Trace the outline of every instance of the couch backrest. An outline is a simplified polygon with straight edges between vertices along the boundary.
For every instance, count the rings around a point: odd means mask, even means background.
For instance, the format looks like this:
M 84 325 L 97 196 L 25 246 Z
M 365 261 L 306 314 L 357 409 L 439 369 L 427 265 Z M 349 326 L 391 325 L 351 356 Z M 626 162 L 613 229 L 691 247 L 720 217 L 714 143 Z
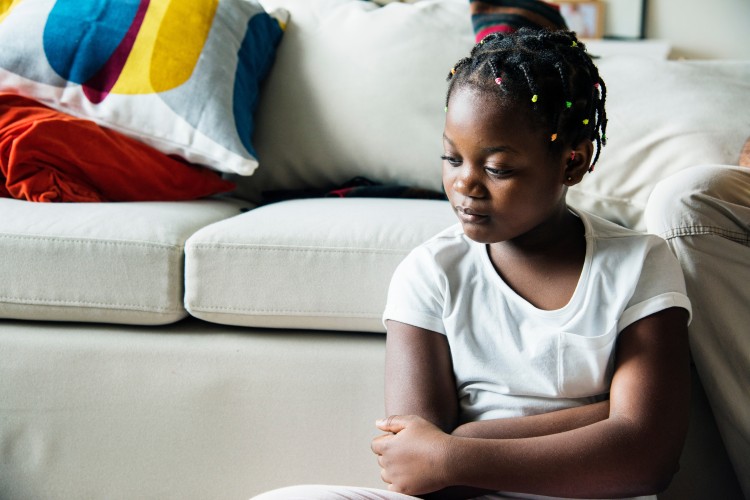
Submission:
M 257 172 L 243 183 L 255 190 L 320 188 L 340 184 L 356 176 L 440 190 L 440 159 L 447 73 L 458 59 L 468 54 L 474 42 L 467 0 L 424 0 L 411 4 L 393 3 L 383 7 L 356 0 L 263 0 L 265 8 L 283 7 L 290 11 L 291 19 L 278 51 L 276 62 L 262 92 L 254 139 L 261 165 Z M 742 144 L 750 132 L 750 61 L 686 62 L 604 54 L 597 62 L 608 88 L 609 140 L 596 171 L 569 192 L 569 203 L 630 227 L 644 229 L 642 213 L 654 182 L 677 170 L 700 163 L 736 164 Z

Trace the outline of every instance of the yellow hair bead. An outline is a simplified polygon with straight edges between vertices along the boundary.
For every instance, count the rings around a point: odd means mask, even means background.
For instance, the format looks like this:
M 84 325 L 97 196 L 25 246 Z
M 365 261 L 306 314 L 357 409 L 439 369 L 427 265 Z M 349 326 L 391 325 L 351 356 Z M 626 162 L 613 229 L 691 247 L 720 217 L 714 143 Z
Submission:
M 589 119 L 584 119 L 583 122 L 584 125 L 588 125 L 589 123 Z
M 557 141 L 556 140 L 558 136 L 558 135 L 559 134 L 556 133 L 552 134 L 551 138 L 551 142 Z
M 451 75 L 455 75 L 456 71 L 455 67 L 451 69 Z
M 534 94 L 531 99 L 532 102 L 536 103 L 538 100 L 538 95 Z

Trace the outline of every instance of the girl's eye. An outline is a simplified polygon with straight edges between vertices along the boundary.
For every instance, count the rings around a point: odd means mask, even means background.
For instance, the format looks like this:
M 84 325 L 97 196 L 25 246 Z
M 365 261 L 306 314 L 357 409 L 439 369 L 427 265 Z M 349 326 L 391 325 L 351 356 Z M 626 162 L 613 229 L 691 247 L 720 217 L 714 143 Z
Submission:
M 460 165 L 462 161 L 458 159 L 447 155 L 442 155 L 441 158 L 443 161 L 447 161 L 450 165 L 455 166 Z
M 489 167 L 485 167 L 485 171 L 491 175 L 491 176 L 498 177 L 504 177 L 509 176 L 512 172 L 512 170 L 506 169 L 501 169 Z

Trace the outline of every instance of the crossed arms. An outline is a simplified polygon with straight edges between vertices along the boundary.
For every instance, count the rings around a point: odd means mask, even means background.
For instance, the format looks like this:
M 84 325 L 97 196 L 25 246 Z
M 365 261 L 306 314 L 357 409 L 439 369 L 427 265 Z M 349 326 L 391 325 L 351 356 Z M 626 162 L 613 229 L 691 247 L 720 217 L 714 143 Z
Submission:
M 378 456 L 382 477 L 391 490 L 427 498 L 468 498 L 489 491 L 509 491 L 568 497 L 622 497 L 654 494 L 666 488 L 677 468 L 688 424 L 689 388 L 689 360 L 687 336 L 687 313 L 683 309 L 670 308 L 637 321 L 619 334 L 609 401 L 535 416 L 472 422 L 457 427 L 458 404 L 449 347 L 445 335 L 389 320 L 386 347 L 386 411 L 390 417 L 377 423 L 386 434 L 373 439 L 372 449 Z

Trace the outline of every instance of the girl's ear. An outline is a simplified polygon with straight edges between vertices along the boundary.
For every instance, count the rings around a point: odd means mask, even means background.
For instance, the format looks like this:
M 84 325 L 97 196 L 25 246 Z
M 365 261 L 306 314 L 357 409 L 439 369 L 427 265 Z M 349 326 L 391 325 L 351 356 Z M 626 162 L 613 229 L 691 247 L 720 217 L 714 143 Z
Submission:
M 584 140 L 566 152 L 565 167 L 563 173 L 563 183 L 568 186 L 572 186 L 579 183 L 588 171 L 593 157 L 594 146 L 592 140 Z

